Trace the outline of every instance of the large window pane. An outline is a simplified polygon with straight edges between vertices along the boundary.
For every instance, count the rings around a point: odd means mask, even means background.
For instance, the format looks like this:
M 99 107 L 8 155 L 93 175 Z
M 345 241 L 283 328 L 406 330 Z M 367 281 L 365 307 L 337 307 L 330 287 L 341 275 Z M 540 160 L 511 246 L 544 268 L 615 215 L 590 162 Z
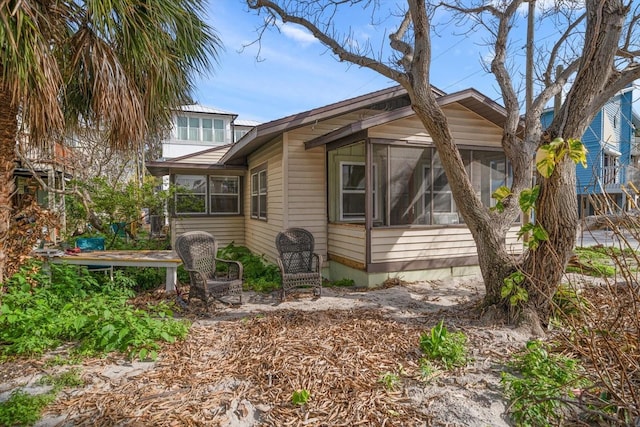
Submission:
M 215 119 L 213 120 L 214 130 L 214 140 L 215 142 L 224 143 L 225 141 L 225 130 L 224 121 L 220 119 Z
M 509 171 L 505 156 L 502 152 L 491 152 L 473 151 L 472 181 L 477 193 L 479 193 L 482 201 L 485 206 L 495 206 L 496 201 L 492 198 L 492 194 L 501 186 L 510 186 Z
M 189 140 L 192 141 L 199 141 L 200 139 L 199 134 L 200 122 L 199 118 L 195 118 L 191 117 L 189 119 Z
M 176 213 L 206 213 L 206 177 L 198 175 L 176 175 L 175 182 L 176 189 L 175 198 L 175 209 Z
M 183 116 L 179 116 L 178 118 L 177 116 L 177 138 L 181 140 L 187 140 L 188 138 L 188 118 Z
M 210 176 L 209 181 L 210 205 L 210 213 L 215 214 L 236 214 L 240 212 L 239 208 L 240 204 L 239 183 L 239 177 L 221 176 Z
M 425 214 L 423 206 L 421 202 L 424 191 L 424 181 L 423 170 L 426 165 L 430 165 L 431 159 L 431 148 L 402 147 L 390 146 L 389 178 L 390 218 L 390 225 L 399 225 L 425 223 L 428 218 Z
M 211 119 L 207 119 L 203 118 L 202 121 L 202 139 L 203 141 L 212 142 L 213 140 L 213 120 Z

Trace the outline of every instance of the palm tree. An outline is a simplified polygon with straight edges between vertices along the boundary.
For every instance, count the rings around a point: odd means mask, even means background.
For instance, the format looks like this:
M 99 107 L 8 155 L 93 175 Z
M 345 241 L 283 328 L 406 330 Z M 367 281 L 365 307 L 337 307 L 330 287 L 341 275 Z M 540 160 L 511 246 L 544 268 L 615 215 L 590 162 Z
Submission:
M 155 135 L 169 124 L 169 108 L 182 104 L 188 98 L 193 87 L 195 72 L 207 72 L 216 60 L 222 45 L 215 33 L 203 20 L 203 2 L 199 0 L 0 0 L 0 284 L 3 279 L 7 258 L 5 245 L 12 212 L 11 196 L 14 190 L 15 148 L 17 138 L 25 138 L 32 147 L 43 147 L 80 126 L 93 126 L 107 132 L 109 145 L 117 149 L 137 146 L 146 138 Z

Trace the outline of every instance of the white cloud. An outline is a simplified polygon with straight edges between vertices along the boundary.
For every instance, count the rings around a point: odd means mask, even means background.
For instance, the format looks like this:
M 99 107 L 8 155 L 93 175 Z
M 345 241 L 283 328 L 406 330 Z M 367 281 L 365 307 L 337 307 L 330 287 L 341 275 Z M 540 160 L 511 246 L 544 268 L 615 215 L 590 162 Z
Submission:
M 306 46 L 314 43 L 318 43 L 317 39 L 310 33 L 305 29 L 299 26 L 286 23 L 279 25 L 281 32 L 287 37 L 299 43 L 304 46 Z

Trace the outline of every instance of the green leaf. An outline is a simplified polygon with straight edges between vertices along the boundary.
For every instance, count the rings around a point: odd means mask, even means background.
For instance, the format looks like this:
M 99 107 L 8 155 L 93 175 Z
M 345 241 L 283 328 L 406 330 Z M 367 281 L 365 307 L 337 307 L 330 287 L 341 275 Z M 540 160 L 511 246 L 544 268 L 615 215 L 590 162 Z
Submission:
M 501 186 L 495 190 L 492 195 L 492 197 L 498 201 L 502 201 L 510 195 L 511 195 L 511 192 L 509 188 L 505 186 Z
M 533 237 L 539 241 L 547 241 L 549 238 L 549 236 L 545 229 L 539 224 L 535 224 L 533 228 Z
M 504 298 L 508 297 L 511 293 L 513 289 L 514 285 L 513 281 L 507 278 L 504 279 L 505 284 L 501 287 L 501 297 Z
M 523 190 L 520 195 L 519 200 L 519 204 L 522 211 L 526 213 L 530 212 L 535 206 L 535 204 L 539 195 L 540 190 L 540 186 L 537 185 L 532 188 Z
M 576 164 L 580 164 L 586 168 L 587 166 L 587 159 L 586 154 L 587 156 L 588 151 L 583 143 L 578 139 L 574 139 L 570 138 L 568 141 L 569 149 L 569 156 Z
M 548 178 L 550 177 L 554 170 L 556 165 L 556 160 L 555 153 L 551 150 L 549 145 L 542 145 L 538 150 L 536 154 L 536 167 L 538 171 L 543 177 Z

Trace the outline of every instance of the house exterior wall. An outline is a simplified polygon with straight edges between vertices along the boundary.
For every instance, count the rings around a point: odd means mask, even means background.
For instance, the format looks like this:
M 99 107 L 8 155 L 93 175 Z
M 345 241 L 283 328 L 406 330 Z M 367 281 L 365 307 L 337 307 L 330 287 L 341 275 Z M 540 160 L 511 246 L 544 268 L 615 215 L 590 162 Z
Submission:
M 217 218 L 208 216 L 206 217 L 173 217 L 170 221 L 170 225 L 172 232 L 172 246 L 179 235 L 189 231 L 205 231 L 211 233 L 218 241 L 218 245 L 223 247 L 232 242 L 236 245 L 245 245 L 244 216 L 229 216 Z
M 305 228 L 313 234 L 315 243 L 315 250 L 326 262 L 327 256 L 327 203 L 326 166 L 325 161 L 326 157 L 324 147 L 318 147 L 305 151 L 304 143 L 306 136 L 302 131 L 284 135 L 288 142 L 284 145 L 286 163 L 284 173 L 285 179 L 283 192 L 285 211 L 282 225 L 283 229 L 294 227 Z
M 330 262 L 329 274 L 332 280 L 338 280 L 346 276 L 354 278 L 360 286 L 375 286 L 392 277 L 401 277 L 405 280 L 419 280 L 477 273 L 477 248 L 470 232 L 464 224 L 448 225 L 400 225 L 386 226 L 374 225 L 369 229 L 363 224 L 339 222 L 340 215 L 335 212 L 329 217 L 336 219 L 328 224 L 328 258 Z M 499 127 L 460 105 L 450 105 L 446 109 L 456 144 L 470 148 L 501 147 L 502 132 Z M 367 137 L 378 142 L 430 144 L 431 140 L 420 121 L 414 116 L 370 128 Z M 340 170 L 337 165 L 341 160 L 365 159 L 364 144 L 354 144 L 332 151 L 335 155 L 329 157 L 328 171 Z M 521 225 L 514 224 L 505 242 L 509 251 L 515 254 L 522 252 L 523 246 L 517 235 Z M 338 197 L 335 190 L 337 177 L 333 171 L 328 177 L 330 200 Z M 337 209 L 336 203 L 331 203 L 331 209 Z
M 253 153 L 248 159 L 248 170 L 245 178 L 246 186 L 244 196 L 245 246 L 253 252 L 264 256 L 271 261 L 275 261 L 278 255 L 275 245 L 275 238 L 278 232 L 283 228 L 284 214 L 284 193 L 283 142 L 281 136 Z M 267 176 L 267 220 L 251 218 L 251 174 L 256 168 L 260 168 L 266 164 Z
M 454 140 L 460 145 L 478 145 L 500 147 L 502 134 L 500 128 L 489 123 L 484 119 L 462 106 L 457 104 L 448 106 L 443 109 L 448 118 Z M 423 124 L 417 117 L 413 116 L 370 129 L 369 138 L 377 138 L 403 140 L 418 143 L 432 143 L 432 139 L 424 128 Z

